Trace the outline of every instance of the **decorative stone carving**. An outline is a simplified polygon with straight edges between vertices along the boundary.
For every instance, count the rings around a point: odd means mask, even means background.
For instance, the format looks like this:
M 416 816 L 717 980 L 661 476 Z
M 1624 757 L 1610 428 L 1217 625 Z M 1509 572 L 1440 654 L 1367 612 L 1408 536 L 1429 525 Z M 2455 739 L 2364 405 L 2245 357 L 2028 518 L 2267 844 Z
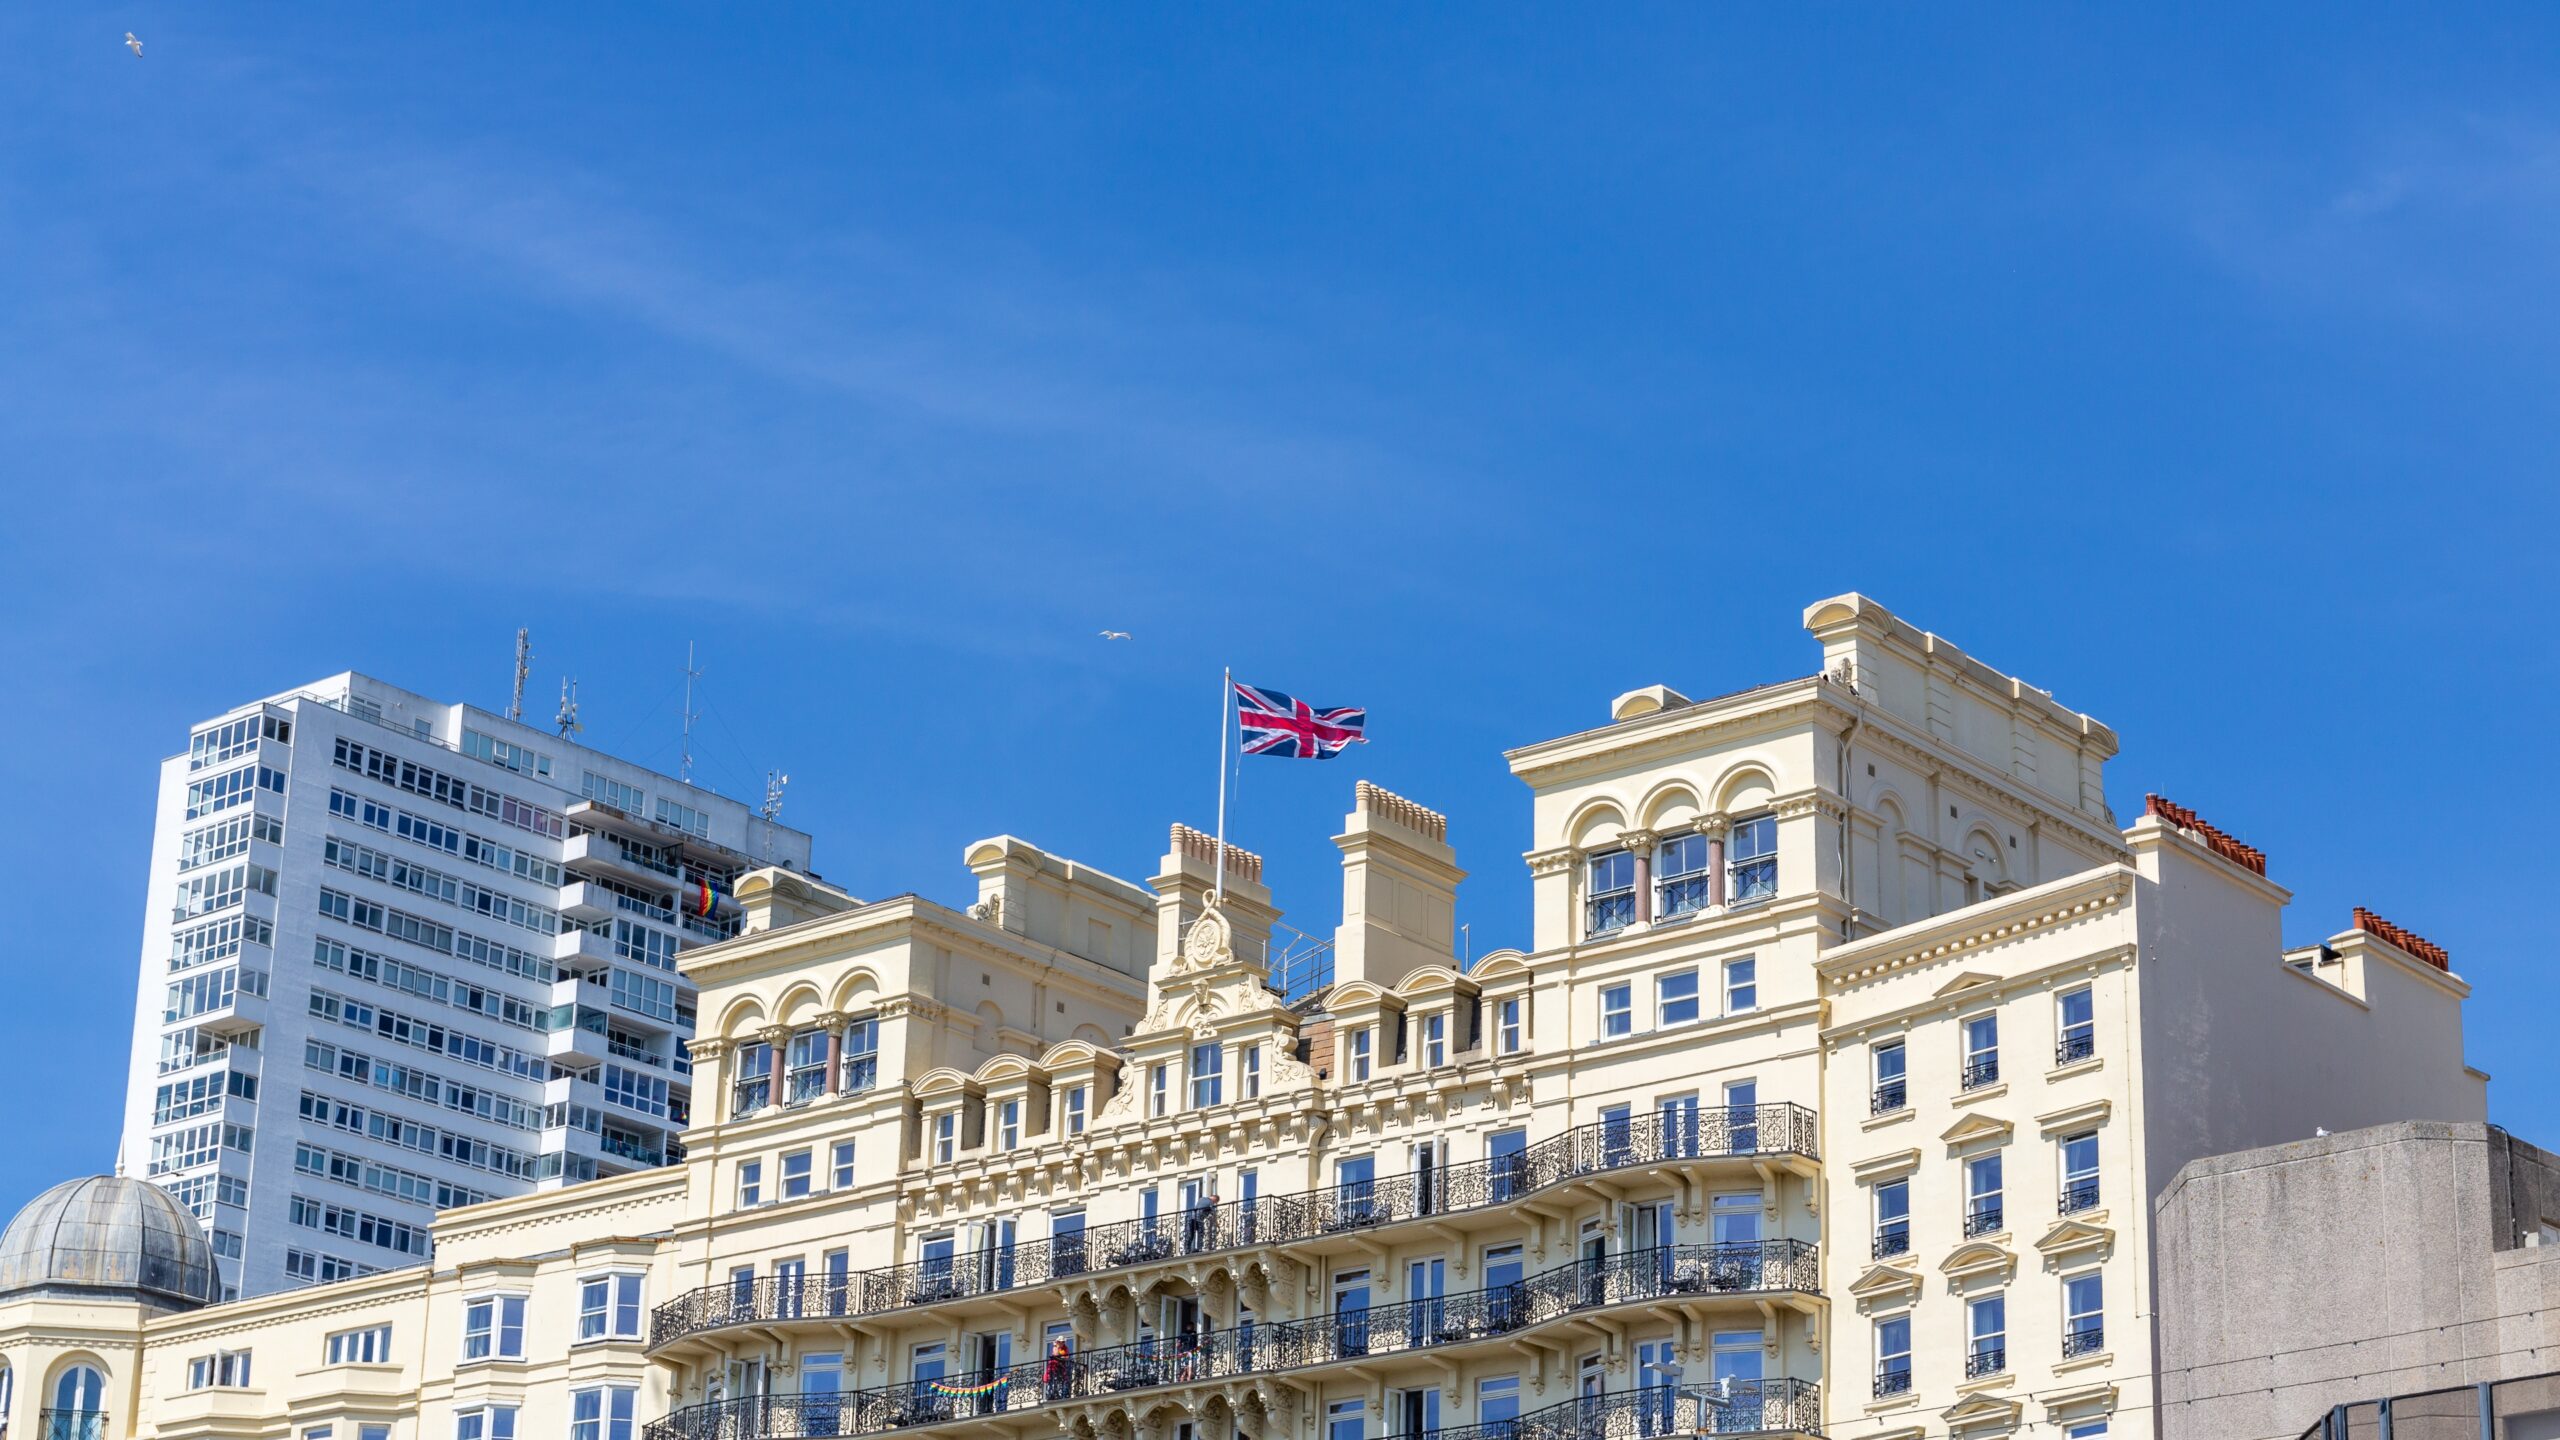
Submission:
M 1187 972 L 1211 969 L 1232 960 L 1232 935 L 1229 923 L 1217 907 L 1213 905 L 1204 909 L 1185 935 L 1176 959 L 1176 972 Z

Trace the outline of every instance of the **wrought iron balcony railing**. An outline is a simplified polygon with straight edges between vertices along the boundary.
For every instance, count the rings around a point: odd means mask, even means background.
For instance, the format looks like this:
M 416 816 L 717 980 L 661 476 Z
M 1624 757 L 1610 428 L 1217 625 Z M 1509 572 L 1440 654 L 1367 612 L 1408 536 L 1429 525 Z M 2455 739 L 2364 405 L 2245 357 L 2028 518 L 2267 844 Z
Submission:
M 1910 1253 L 1911 1243 L 1908 1221 L 1890 1223 L 1880 1228 L 1874 1235 L 1871 1248 L 1871 1258 L 1883 1259 Z
M 2099 1184 L 2095 1178 L 2071 1180 L 2065 1183 L 2058 1200 L 2058 1214 L 2069 1215 L 2095 1208 L 2099 1202 Z
M 106 1440 L 110 1432 L 107 1412 L 98 1411 L 45 1408 L 39 1413 L 40 1440 Z
M 2004 1222 L 2004 1208 L 1998 1201 L 1985 1204 L 1978 1204 L 1969 1209 L 1965 1217 L 1963 1235 L 1968 1238 L 1994 1233 L 2002 1229 Z
M 1968 1091 L 1984 1087 L 1997 1082 L 2000 1075 L 1999 1061 L 1996 1055 L 1987 1055 L 1968 1061 L 1962 1069 L 1960 1089 Z
M 1878 1370 L 1873 1383 L 1873 1395 L 1877 1400 L 1907 1393 L 1913 1388 L 1912 1372 L 1907 1363 L 1886 1366 Z
M 1965 1374 L 1968 1379 L 2000 1373 L 2006 1370 L 2005 1344 L 1977 1344 L 1972 1347 L 1967 1356 Z
M 1814 1382 L 1782 1378 L 1751 1381 L 1729 1381 L 1707 1386 L 1654 1386 L 1572 1399 L 1512 1418 L 1424 1432 L 1407 1440 L 1643 1440 L 1647 1437 L 1820 1434 L 1820 1393 Z
M 2057 1043 L 2056 1058 L 2056 1068 L 2092 1058 L 2095 1053 L 2094 1030 L 2067 1034 Z
M 2062 1338 L 2062 1356 L 2066 1359 L 2097 1353 L 2104 1348 L 2104 1329 L 2102 1321 L 2074 1321 Z
M 794 1440 L 798 1437 L 853 1436 L 975 1419 L 1171 1386 L 1227 1380 L 1258 1372 L 1301 1369 L 1391 1353 L 1505 1336 L 1577 1310 L 1683 1294 L 1814 1288 L 1814 1248 L 1799 1241 L 1744 1246 L 1673 1246 L 1559 1267 L 1510 1285 L 1322 1316 L 1158 1339 L 865 1390 L 716 1401 L 679 1409 L 644 1429 L 645 1440 Z M 1634 1434 L 1736 1434 L 1779 1429 L 1813 1430 L 1820 1420 L 1808 1382 L 1778 1379 L 1698 1391 L 1653 1387 L 1569 1404 L 1626 1398 L 1641 1424 L 1646 1403 L 1676 1410 L 1675 1395 L 1699 1397 L 1684 1428 L 1540 1430 L 1536 1416 L 1553 1416 L 1562 1406 L 1490 1425 L 1521 1427 L 1503 1433 L 1519 1437 Z M 1451 1437 L 1492 1431 L 1481 1425 L 1439 1433 Z M 1700 1417 L 1723 1428 L 1699 1430 Z
M 1202 1206 L 1170 1216 L 1113 1222 L 1050 1238 L 841 1276 L 715 1284 L 686 1293 L 653 1309 L 649 1345 L 652 1349 L 707 1330 L 788 1319 L 869 1314 L 1050 1284 L 1087 1273 L 1228 1249 L 1295 1242 L 1513 1202 L 1548 1186 L 1611 1170 L 1683 1160 L 1819 1153 L 1815 1116 L 1801 1106 L 1779 1104 L 1656 1113 L 1577 1126 L 1512 1155 L 1310 1191 Z
M 1879 1116 L 1894 1113 L 1908 1108 L 1907 1084 L 1902 1078 L 1879 1083 L 1871 1093 L 1871 1115 Z

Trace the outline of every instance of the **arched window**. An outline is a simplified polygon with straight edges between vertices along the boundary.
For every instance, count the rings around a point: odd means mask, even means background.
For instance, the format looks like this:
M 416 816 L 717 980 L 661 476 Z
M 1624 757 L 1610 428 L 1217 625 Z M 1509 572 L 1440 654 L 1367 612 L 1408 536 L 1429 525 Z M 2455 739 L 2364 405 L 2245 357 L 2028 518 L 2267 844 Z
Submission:
M 88 1365 L 76 1365 L 63 1371 L 56 1379 L 46 1428 L 48 1440 L 96 1440 L 104 1434 L 103 1418 L 104 1379 L 100 1371 Z

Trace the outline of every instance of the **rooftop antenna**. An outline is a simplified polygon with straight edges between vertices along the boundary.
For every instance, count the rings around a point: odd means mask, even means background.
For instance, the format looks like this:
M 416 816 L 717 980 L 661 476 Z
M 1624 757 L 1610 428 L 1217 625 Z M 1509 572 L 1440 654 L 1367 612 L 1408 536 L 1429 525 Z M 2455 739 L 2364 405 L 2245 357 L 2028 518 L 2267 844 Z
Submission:
M 784 804 L 784 791 L 790 779 L 787 773 L 769 770 L 765 799 L 760 812 L 767 824 L 776 824 Z
M 516 638 L 513 686 L 508 718 L 521 722 L 525 687 L 529 674 L 529 662 L 534 657 L 530 647 L 529 628 L 520 627 Z
M 689 640 L 685 670 L 685 689 L 682 721 L 683 737 L 679 781 L 690 787 L 690 771 L 693 760 L 690 744 L 691 733 L 698 715 L 693 706 L 694 684 L 702 672 L 695 666 L 695 644 Z
M 577 717 L 576 683 L 574 679 L 564 677 L 562 681 L 560 707 L 556 720 L 559 735 L 566 739 L 584 729 Z

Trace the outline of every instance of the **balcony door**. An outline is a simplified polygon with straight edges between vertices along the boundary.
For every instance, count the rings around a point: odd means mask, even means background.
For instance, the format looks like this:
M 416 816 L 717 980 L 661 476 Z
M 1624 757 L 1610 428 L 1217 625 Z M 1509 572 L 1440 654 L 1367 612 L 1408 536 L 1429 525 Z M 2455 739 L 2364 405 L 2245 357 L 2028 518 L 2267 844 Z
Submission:
M 1445 1289 L 1446 1261 L 1437 1257 L 1407 1263 L 1407 1345 L 1417 1346 L 1433 1343 L 1442 1337 L 1446 1316 Z M 1433 1391 L 1435 1415 L 1438 1395 Z

